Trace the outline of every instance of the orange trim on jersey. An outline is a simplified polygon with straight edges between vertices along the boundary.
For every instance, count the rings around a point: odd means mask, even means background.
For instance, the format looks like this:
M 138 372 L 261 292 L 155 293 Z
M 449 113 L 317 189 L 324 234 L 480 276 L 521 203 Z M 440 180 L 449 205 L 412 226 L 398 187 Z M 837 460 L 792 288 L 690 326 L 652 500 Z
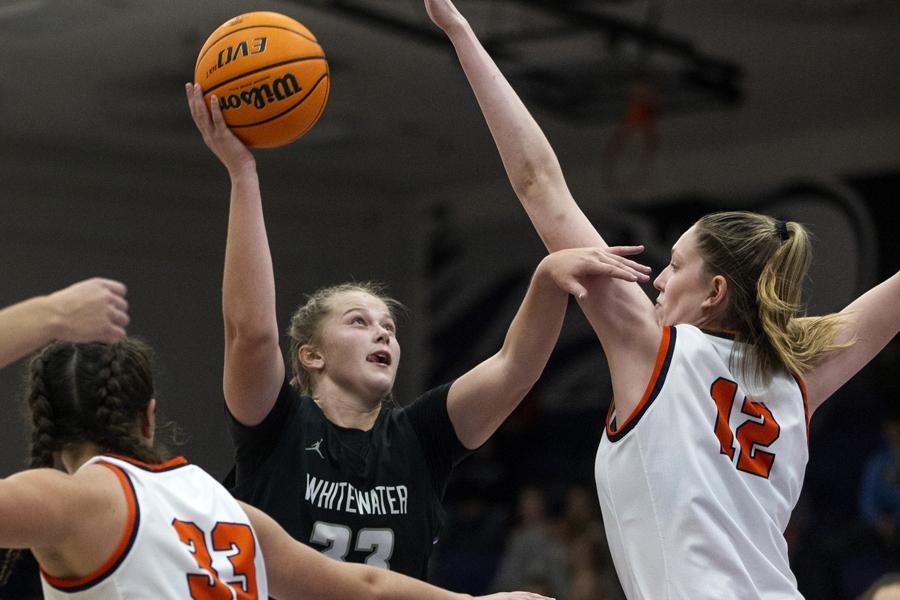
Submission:
M 809 445 L 810 433 L 810 417 L 807 392 L 804 380 L 800 375 L 794 374 L 794 377 L 800 389 L 803 401 L 804 415 L 805 416 L 806 428 L 807 445 Z
M 70 579 L 58 578 L 50 575 L 40 566 L 40 573 L 48 583 L 54 587 L 64 591 L 75 592 L 93 585 L 108 576 L 124 558 L 131 546 L 136 535 L 138 523 L 138 507 L 134 489 L 126 473 L 118 466 L 102 462 L 95 463 L 112 471 L 117 477 L 125 493 L 128 511 L 125 530 L 116 548 L 110 557 L 99 567 L 87 576 L 77 579 Z M 80 588 L 77 590 L 71 588 Z
M 662 339 L 658 351 L 654 367 L 652 374 L 641 399 L 627 419 L 618 423 L 616 429 L 612 428 L 610 422 L 610 416 L 614 407 L 614 398 L 610 405 L 610 410 L 607 416 L 606 428 L 608 436 L 613 436 L 621 432 L 634 419 L 642 412 L 651 396 L 665 364 L 669 348 L 671 336 L 671 326 L 664 326 L 662 332 Z
M 155 464 L 147 463 L 134 458 L 115 454 L 108 453 L 103 455 L 130 463 L 131 464 L 150 471 L 161 471 L 188 464 L 187 459 L 181 456 L 173 458 L 163 463 Z

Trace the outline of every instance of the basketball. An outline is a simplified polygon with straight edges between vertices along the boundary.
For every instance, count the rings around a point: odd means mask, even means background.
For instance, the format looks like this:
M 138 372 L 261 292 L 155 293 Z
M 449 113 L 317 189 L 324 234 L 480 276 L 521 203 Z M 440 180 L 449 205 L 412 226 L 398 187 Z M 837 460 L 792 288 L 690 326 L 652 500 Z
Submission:
M 200 84 L 207 104 L 212 93 L 216 95 L 226 123 L 239 139 L 249 146 L 265 148 L 281 146 L 293 141 L 308 132 L 322 114 L 329 94 L 329 69 L 323 50 L 310 30 L 294 19 L 275 12 L 252 12 L 232 18 L 214 31 L 203 45 L 195 65 L 194 81 Z

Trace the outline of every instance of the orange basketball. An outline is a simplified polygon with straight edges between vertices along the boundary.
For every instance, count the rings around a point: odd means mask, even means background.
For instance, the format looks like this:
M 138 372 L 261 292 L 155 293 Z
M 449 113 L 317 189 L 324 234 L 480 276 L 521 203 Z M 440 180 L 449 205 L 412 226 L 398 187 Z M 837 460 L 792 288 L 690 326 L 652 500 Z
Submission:
M 201 85 L 206 103 L 212 93 L 216 95 L 225 120 L 233 132 L 247 145 L 257 147 L 274 147 L 286 144 L 305 134 L 319 120 L 327 101 L 330 84 L 328 65 L 323 50 L 312 33 L 302 24 L 282 14 L 271 12 L 251 12 L 233 18 L 216 29 L 203 45 L 196 62 L 194 80 Z

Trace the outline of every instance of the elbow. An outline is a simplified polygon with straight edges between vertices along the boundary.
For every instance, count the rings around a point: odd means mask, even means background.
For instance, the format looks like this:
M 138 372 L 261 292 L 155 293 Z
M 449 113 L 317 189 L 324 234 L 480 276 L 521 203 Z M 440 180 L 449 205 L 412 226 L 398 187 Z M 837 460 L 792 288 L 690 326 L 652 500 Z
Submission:
M 386 572 L 374 567 L 369 566 L 365 566 L 362 577 L 362 586 L 364 590 L 363 598 L 366 600 L 387 600 L 391 597 L 389 587 L 386 580 L 387 579 Z
M 536 195 L 538 191 L 544 189 L 550 184 L 551 178 L 551 170 L 545 167 L 541 162 L 530 159 L 526 159 L 519 165 L 511 179 L 512 187 L 519 198 L 526 200 Z
M 251 321 L 240 321 L 236 322 L 225 319 L 225 342 L 227 346 L 234 348 L 257 348 L 279 346 L 279 336 L 276 324 L 255 323 Z

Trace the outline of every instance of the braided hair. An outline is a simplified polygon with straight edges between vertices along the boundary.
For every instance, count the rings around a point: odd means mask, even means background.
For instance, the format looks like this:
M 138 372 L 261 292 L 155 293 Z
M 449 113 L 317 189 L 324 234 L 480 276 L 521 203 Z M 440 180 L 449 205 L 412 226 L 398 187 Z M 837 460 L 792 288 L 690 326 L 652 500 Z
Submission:
M 54 342 L 39 351 L 30 361 L 26 375 L 27 401 L 32 423 L 32 432 L 28 468 L 49 468 L 55 465 L 55 452 L 86 442 L 94 443 L 102 453 L 117 454 L 156 464 L 164 461 L 161 453 L 143 442 L 137 433 L 143 423 L 147 405 L 154 396 L 151 349 L 140 340 L 130 338 L 114 344 Z M 22 550 L 8 550 L 0 567 L 0 585 L 5 584 Z

